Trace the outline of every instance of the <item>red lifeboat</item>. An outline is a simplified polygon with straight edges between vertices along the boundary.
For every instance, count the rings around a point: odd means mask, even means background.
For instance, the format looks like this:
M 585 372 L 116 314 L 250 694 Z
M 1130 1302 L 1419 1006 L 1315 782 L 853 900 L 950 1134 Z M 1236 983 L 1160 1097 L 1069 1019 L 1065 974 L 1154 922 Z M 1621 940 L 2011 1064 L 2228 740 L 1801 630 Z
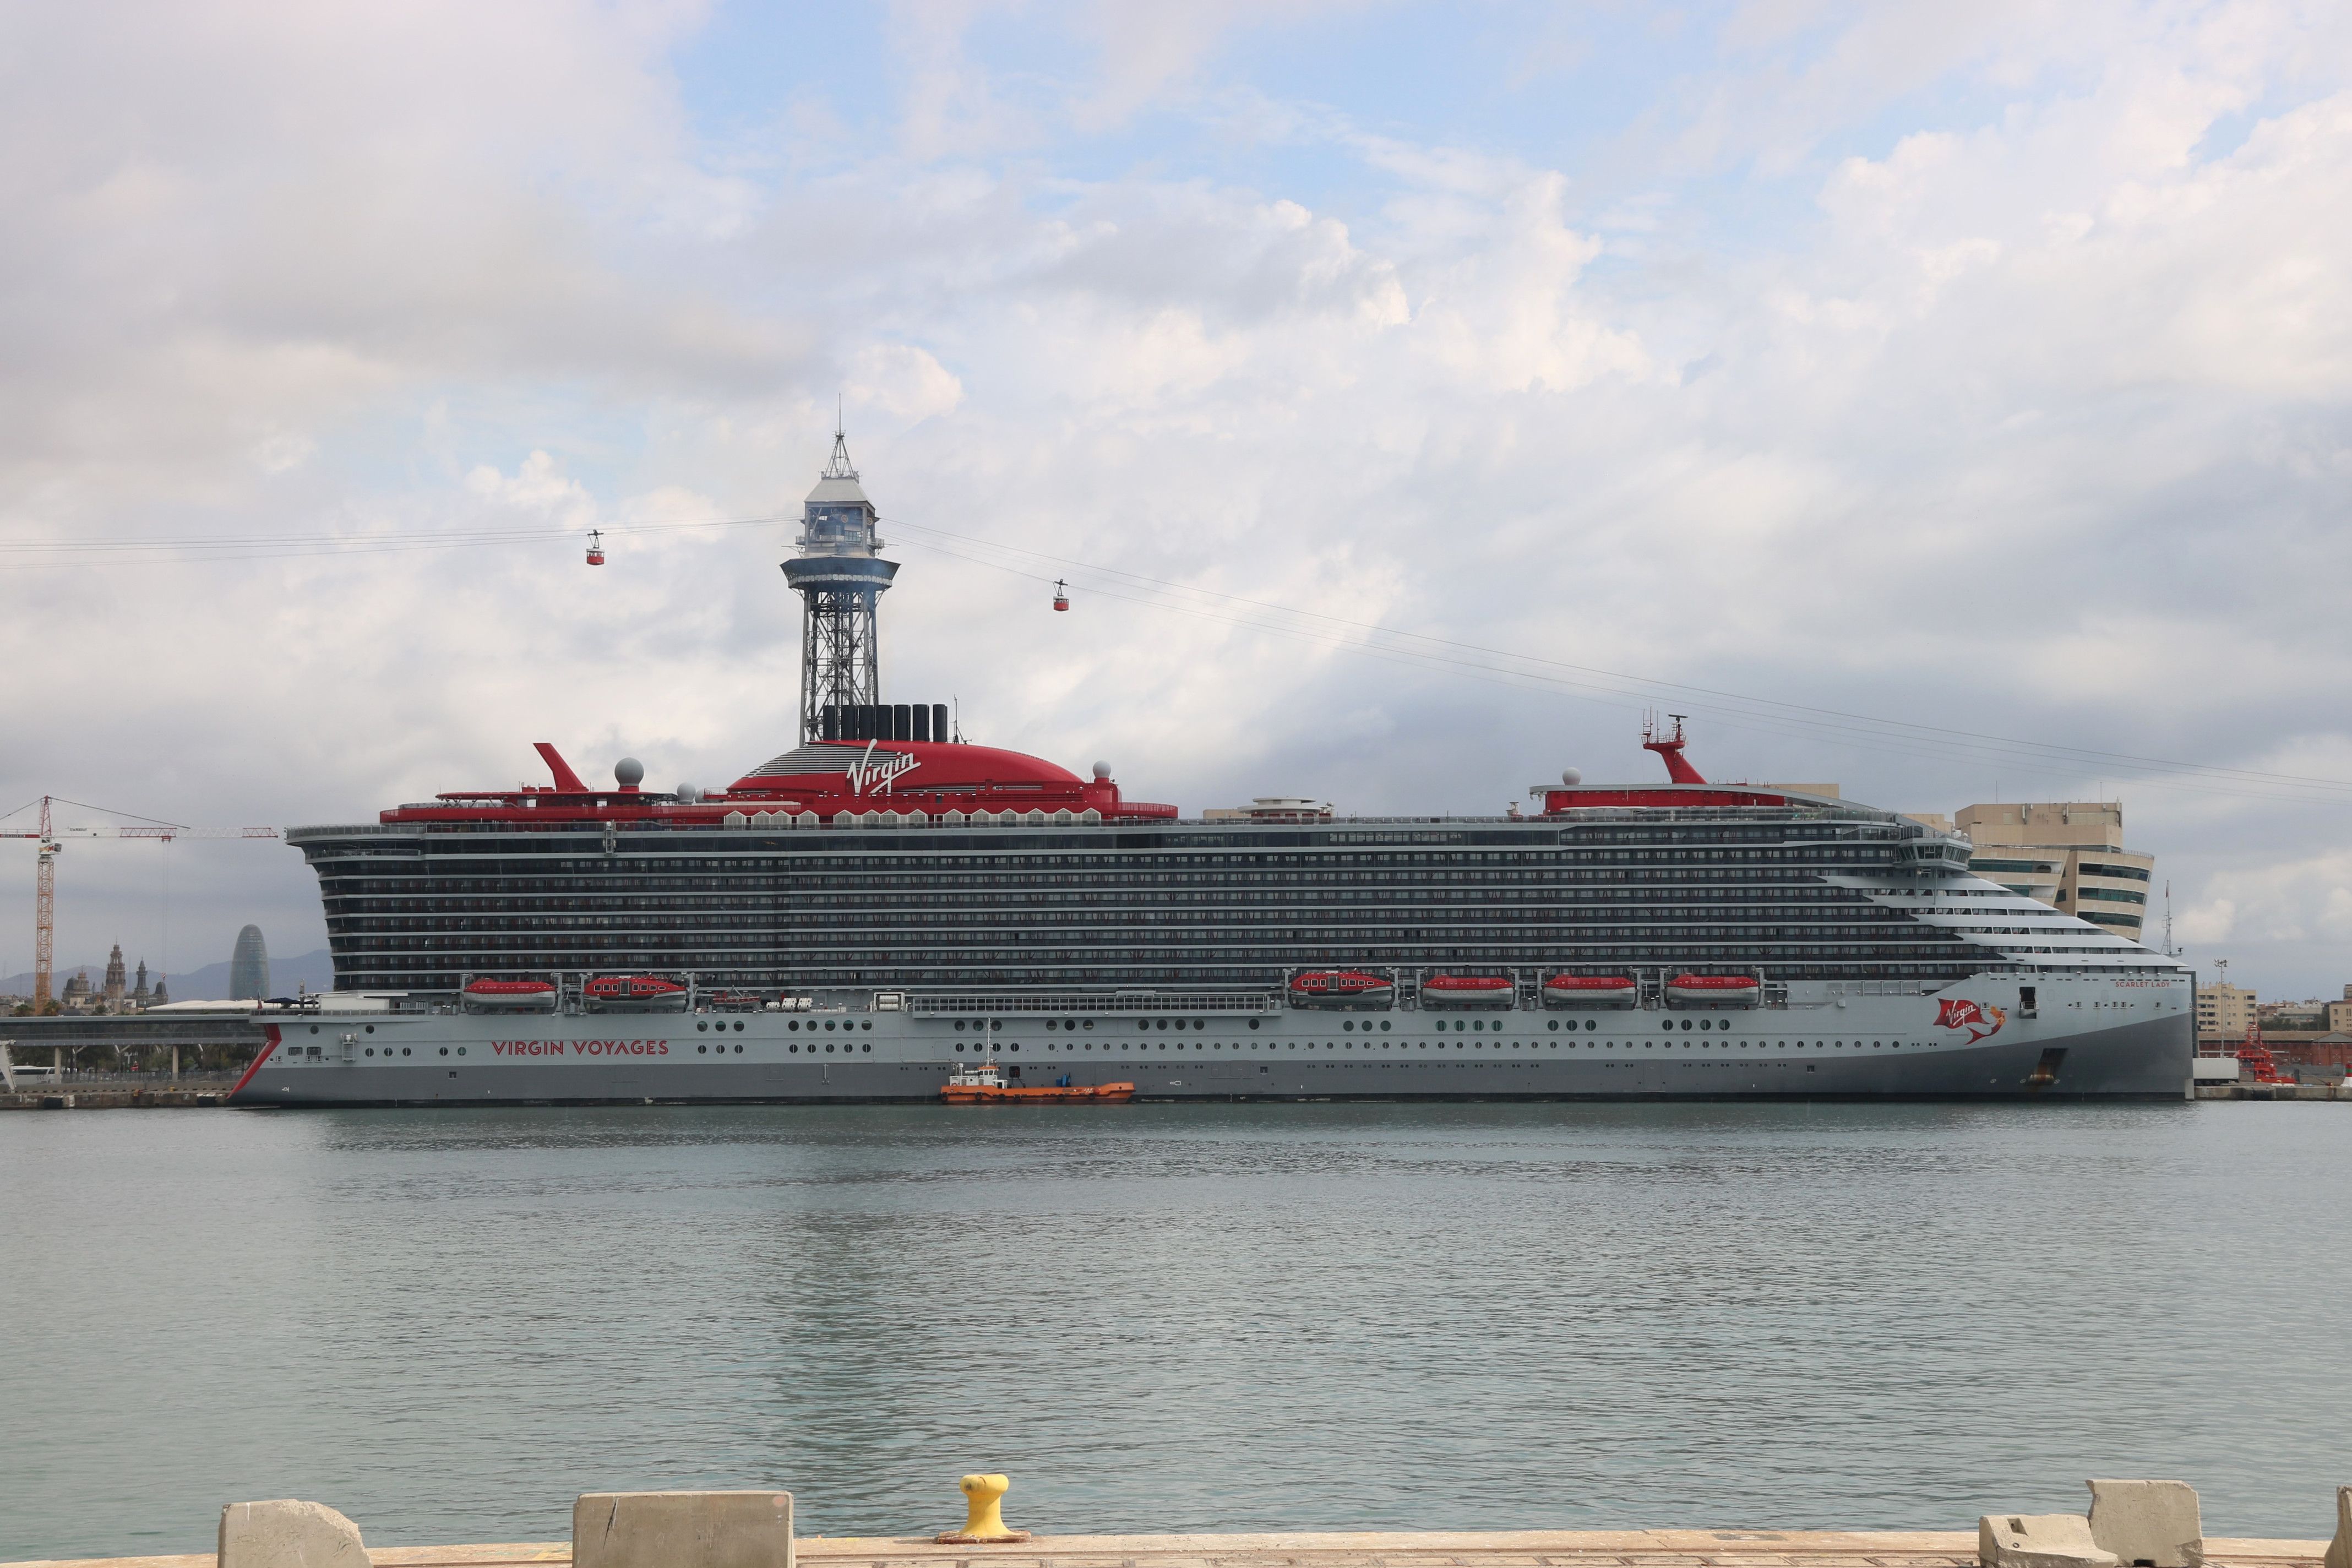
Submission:
M 1287 988 L 1292 1006 L 1333 1008 L 1392 1007 L 1396 990 L 1393 982 L 1382 976 L 1354 971 L 1303 972 L 1293 976 Z
M 1421 983 L 1420 994 L 1423 1007 L 1480 1007 L 1507 1009 L 1516 1005 L 1516 984 L 1510 978 L 1502 976 L 1470 976 L 1438 973 L 1428 976 Z
M 583 993 L 592 1003 L 607 1011 L 649 1011 L 683 1009 L 688 998 L 688 987 L 663 978 L 644 975 L 602 976 L 591 979 L 583 985 Z
M 1670 1006 L 1745 1007 L 1758 1005 L 1762 991 L 1759 980 L 1748 975 L 1707 975 L 1686 973 L 1675 976 L 1666 984 L 1665 999 Z
M 1611 1007 L 1624 1008 L 1635 1006 L 1639 998 L 1639 986 L 1632 977 L 1556 974 L 1546 979 L 1541 991 L 1547 1006 Z
M 473 1008 L 488 1010 L 542 1010 L 552 1006 L 556 1000 L 556 987 L 545 982 L 484 978 L 472 981 L 464 987 L 461 994 L 466 1004 Z

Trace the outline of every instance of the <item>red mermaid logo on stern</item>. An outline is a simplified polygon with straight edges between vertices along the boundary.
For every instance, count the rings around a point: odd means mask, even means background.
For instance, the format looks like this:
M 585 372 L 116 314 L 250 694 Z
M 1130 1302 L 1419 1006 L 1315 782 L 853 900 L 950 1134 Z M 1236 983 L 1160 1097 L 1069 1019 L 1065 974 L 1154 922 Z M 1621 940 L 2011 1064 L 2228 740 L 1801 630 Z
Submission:
M 1939 999 L 1936 1026 L 1969 1030 L 1969 1043 L 1972 1044 L 1999 1032 L 2006 1021 L 2006 1013 L 1996 1005 L 1955 998 Z

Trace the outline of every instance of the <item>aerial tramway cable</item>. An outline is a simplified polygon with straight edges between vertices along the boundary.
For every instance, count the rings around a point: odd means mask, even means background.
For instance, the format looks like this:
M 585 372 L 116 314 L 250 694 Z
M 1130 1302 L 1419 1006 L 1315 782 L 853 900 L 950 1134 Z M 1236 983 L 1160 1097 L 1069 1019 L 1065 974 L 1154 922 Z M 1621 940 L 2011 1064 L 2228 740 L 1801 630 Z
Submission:
M 1066 603 L 1068 568 L 1097 577 L 1087 591 L 1138 605 L 1525 689 L 1571 691 L 1606 701 L 1684 701 L 1726 727 L 1800 736 L 1874 752 L 2059 770 L 2096 769 L 2121 773 L 2140 782 L 2210 794 L 2324 803 L 2352 801 L 2352 781 L 2182 761 L 2021 739 L 1776 700 L 1590 666 L 1290 606 L 961 533 L 895 517 L 880 520 L 921 549 L 1054 586 L 1057 610 Z M 576 524 L 377 533 L 0 541 L 0 572 L 53 568 L 108 560 L 122 564 L 251 561 L 508 546 L 580 538 Z M 773 516 L 604 524 L 591 536 L 664 533 L 789 524 L 793 518 Z M 1057 577 L 1021 563 L 1025 560 L 1065 569 Z M 992 559 L 955 545 L 1016 559 Z

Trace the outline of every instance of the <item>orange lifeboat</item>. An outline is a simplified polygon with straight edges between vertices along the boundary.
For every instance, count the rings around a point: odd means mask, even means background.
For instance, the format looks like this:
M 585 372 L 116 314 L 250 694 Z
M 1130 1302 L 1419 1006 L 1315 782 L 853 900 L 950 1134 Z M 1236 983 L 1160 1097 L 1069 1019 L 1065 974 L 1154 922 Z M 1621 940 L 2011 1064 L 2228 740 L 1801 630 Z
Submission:
M 1546 1006 L 1612 1007 L 1623 1008 L 1634 1006 L 1639 999 L 1639 986 L 1632 977 L 1556 974 L 1545 980 L 1542 991 Z
M 1294 975 L 1287 985 L 1290 1005 L 1297 1007 L 1348 1008 L 1366 1007 L 1383 1008 L 1393 1006 L 1395 993 L 1394 982 L 1376 974 L 1344 970 L 1304 972 Z
M 1685 973 L 1674 976 L 1665 986 L 1665 1000 L 1670 1006 L 1755 1006 L 1760 1002 L 1761 985 L 1752 975 L 1706 975 Z
M 688 1000 L 688 987 L 662 978 L 646 975 L 602 976 L 586 981 L 582 989 L 587 1000 L 608 1011 L 654 1011 L 683 1009 Z
M 1498 976 L 1439 974 L 1428 975 L 1421 984 L 1420 995 L 1423 1007 L 1467 1007 L 1510 1008 L 1516 1005 L 1516 984 L 1509 977 Z
M 479 1010 L 543 1010 L 552 1006 L 557 999 L 555 987 L 546 982 L 482 978 L 472 981 L 464 987 L 461 995 L 467 1005 Z

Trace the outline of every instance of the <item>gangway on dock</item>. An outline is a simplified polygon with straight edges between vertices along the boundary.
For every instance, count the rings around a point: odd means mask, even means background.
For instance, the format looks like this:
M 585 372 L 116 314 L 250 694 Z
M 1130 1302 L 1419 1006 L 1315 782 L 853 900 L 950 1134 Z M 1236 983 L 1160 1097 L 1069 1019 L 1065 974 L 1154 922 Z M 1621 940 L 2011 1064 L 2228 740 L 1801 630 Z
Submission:
M 10 1095 L 18 1092 L 19 1081 L 56 1084 L 62 1077 L 58 1064 L 43 1067 L 17 1064 L 13 1059 L 12 1049 L 16 1042 L 12 1040 L 0 1040 L 0 1083 Z

